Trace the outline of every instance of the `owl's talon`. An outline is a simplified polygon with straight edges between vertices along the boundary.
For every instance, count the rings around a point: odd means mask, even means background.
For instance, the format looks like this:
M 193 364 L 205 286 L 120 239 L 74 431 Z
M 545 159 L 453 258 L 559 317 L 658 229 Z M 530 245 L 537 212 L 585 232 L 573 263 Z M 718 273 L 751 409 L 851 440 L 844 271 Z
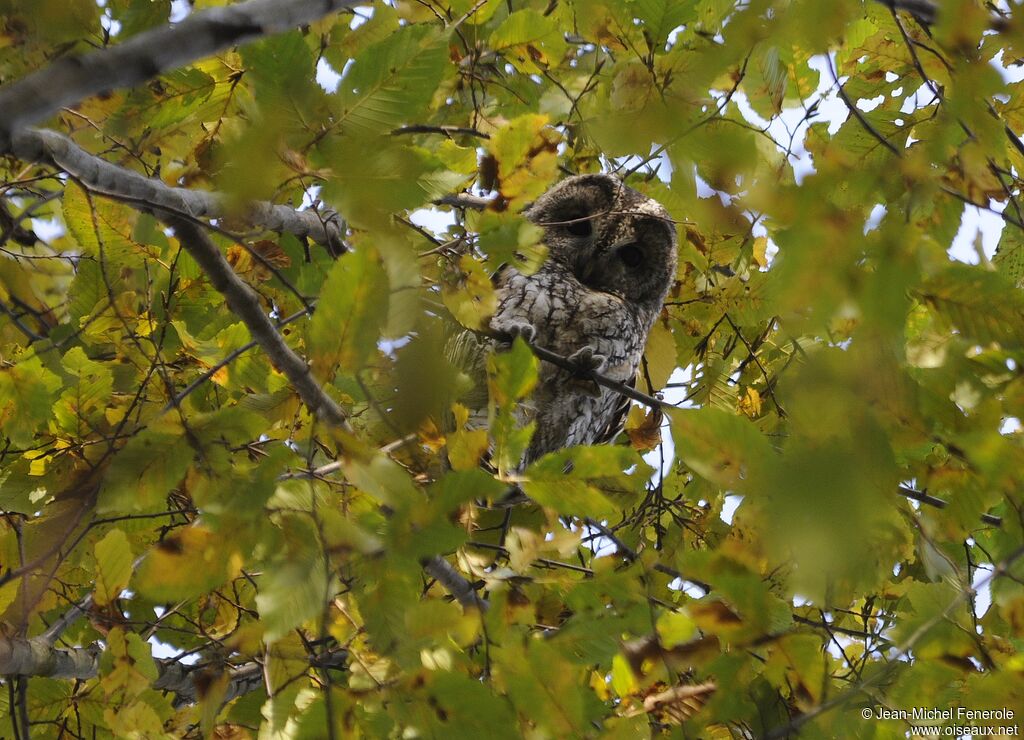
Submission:
M 577 374 L 584 377 L 588 376 L 593 372 L 600 372 L 607 366 L 607 356 L 596 352 L 593 346 L 587 345 L 578 350 L 568 357 L 567 360 L 575 366 Z
M 507 321 L 493 327 L 503 337 L 497 346 L 501 349 L 509 349 L 514 341 L 518 337 L 522 337 L 525 342 L 532 343 L 536 336 L 536 328 L 531 323 L 516 321 Z

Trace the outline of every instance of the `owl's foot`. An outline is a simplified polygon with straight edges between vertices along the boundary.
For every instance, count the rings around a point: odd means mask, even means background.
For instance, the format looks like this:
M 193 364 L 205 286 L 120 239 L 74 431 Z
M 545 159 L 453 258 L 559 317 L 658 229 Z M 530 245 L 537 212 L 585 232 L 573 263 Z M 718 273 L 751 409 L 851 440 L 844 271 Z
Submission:
M 572 354 L 566 359 L 575 366 L 577 374 L 586 377 L 592 372 L 600 372 L 607 366 L 607 358 L 604 354 L 597 353 L 593 346 L 587 345 Z
M 531 323 L 512 320 L 505 321 L 500 321 L 492 322 L 492 327 L 502 338 L 498 343 L 498 348 L 504 350 L 509 349 L 514 341 L 517 337 L 522 337 L 528 344 L 533 342 L 536 336 L 536 329 Z
M 571 384 L 581 392 L 592 397 L 599 397 L 603 391 L 591 377 L 591 373 L 603 371 L 607 365 L 607 356 L 596 352 L 593 346 L 587 345 L 575 352 L 566 359 L 575 366 L 574 377 L 570 380 Z

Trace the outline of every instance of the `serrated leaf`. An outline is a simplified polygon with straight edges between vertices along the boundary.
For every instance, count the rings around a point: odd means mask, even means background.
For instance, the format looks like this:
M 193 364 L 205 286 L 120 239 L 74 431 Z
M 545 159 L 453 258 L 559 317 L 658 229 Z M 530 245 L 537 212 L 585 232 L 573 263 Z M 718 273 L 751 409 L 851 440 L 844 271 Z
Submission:
M 521 338 L 517 338 L 508 351 L 494 352 L 487 358 L 489 395 L 497 406 L 504 407 L 523 397 L 533 389 L 537 382 L 539 362 L 529 347 Z
M 17 359 L 15 364 L 0 365 L 0 434 L 19 447 L 30 447 L 35 434 L 50 417 L 55 396 L 61 385 L 60 379 L 43 366 L 39 358 L 33 355 Z
M 96 543 L 94 550 L 97 568 L 94 592 L 94 599 L 97 606 L 105 606 L 113 602 L 128 584 L 133 570 L 133 557 L 128 539 L 124 532 L 116 528 L 111 530 L 100 540 Z
M 335 262 L 321 292 L 323 296 L 314 315 L 309 332 L 309 350 L 314 368 L 319 375 L 330 377 L 337 366 L 347 374 L 359 371 L 375 351 L 380 331 L 386 321 L 389 295 L 387 275 L 377 253 L 368 246 L 346 254 Z
M 921 298 L 947 321 L 968 338 L 981 343 L 996 342 L 1008 348 L 1024 347 L 1024 298 L 1010 282 L 1007 276 L 977 268 L 959 265 L 954 265 L 923 285 L 920 292 Z
M 751 472 L 773 454 L 766 440 L 747 419 L 726 411 L 712 408 L 704 408 L 699 410 L 680 409 L 669 412 L 677 453 L 695 473 L 726 488 L 744 490 Z
M 488 144 L 488 150 L 498 162 L 498 187 L 510 210 L 517 210 L 543 193 L 554 179 L 557 172 L 557 149 L 561 136 L 550 126 L 546 115 L 528 114 L 517 118 L 494 134 Z
M 647 343 L 643 357 L 643 375 L 640 382 L 643 386 L 649 381 L 651 386 L 650 391 L 655 392 L 662 390 L 672 373 L 676 370 L 678 363 L 676 355 L 676 344 L 671 329 L 662 322 L 656 322 L 649 333 Z
M 417 110 L 432 98 L 447 61 L 447 48 L 444 35 L 424 24 L 401 27 L 389 37 L 365 49 L 355 60 L 352 68 L 344 78 L 338 91 L 339 102 L 334 124 L 346 135 L 378 136 L 407 121 L 411 121 Z
M 525 492 L 536 502 L 561 513 L 600 520 L 630 506 L 631 502 L 644 488 L 651 471 L 632 448 L 619 446 L 583 446 L 547 454 L 529 466 L 524 472 L 520 484 Z
M 489 44 L 492 49 L 500 53 L 517 69 L 528 74 L 536 74 L 549 66 L 558 62 L 566 47 L 562 32 L 555 18 L 544 15 L 535 10 L 528 8 L 511 13 L 490 36 Z
M 93 196 L 76 184 L 69 182 L 63 202 L 63 217 L 70 233 L 87 254 L 101 260 L 101 268 L 105 263 L 109 272 L 111 264 L 119 266 L 140 262 L 143 255 L 156 259 L 160 255 L 156 249 L 138 244 L 132 236 L 136 216 L 134 211 L 127 206 L 114 201 Z
M 183 431 L 171 422 L 159 428 L 152 427 L 141 432 L 130 440 L 112 459 L 109 471 L 101 488 L 98 504 L 99 511 L 152 511 L 163 507 L 167 496 L 182 479 L 195 453 Z
M 291 518 L 286 523 L 284 534 L 284 549 L 259 580 L 256 602 L 265 631 L 265 639 L 269 642 L 276 641 L 301 624 L 322 614 L 329 587 L 327 572 L 316 533 L 310 529 L 310 523 Z
M 1007 224 L 1003 229 L 997 249 L 992 261 L 999 269 L 1018 289 L 1024 287 L 1024 232 L 1011 224 Z
M 85 434 L 90 427 L 95 429 L 96 425 L 93 420 L 96 416 L 101 415 L 109 401 L 113 385 L 113 376 L 111 370 L 105 365 L 88 359 L 81 348 L 75 347 L 68 351 L 61 362 L 70 377 L 65 384 L 65 388 L 53 410 L 55 418 L 63 430 L 70 433 Z
M 445 305 L 461 325 L 474 330 L 486 329 L 497 306 L 497 298 L 490 278 L 481 264 L 470 255 L 464 255 L 460 258 L 457 272 L 452 274 L 442 287 L 442 298 Z
M 155 602 L 171 602 L 193 598 L 217 587 L 236 574 L 242 563 L 231 553 L 230 542 L 201 524 L 178 529 L 154 547 L 143 559 L 132 581 L 132 587 Z

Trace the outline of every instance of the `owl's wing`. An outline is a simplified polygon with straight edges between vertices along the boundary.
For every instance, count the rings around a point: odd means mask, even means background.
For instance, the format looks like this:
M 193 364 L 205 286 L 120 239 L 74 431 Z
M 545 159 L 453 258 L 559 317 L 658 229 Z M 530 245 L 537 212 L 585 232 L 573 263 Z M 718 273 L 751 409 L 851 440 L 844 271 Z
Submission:
M 486 365 L 487 354 L 492 344 L 490 340 L 462 327 L 455 327 L 445 344 L 445 354 L 450 363 L 468 378 L 471 384 L 470 390 L 461 396 L 460 402 L 472 411 L 487 408 L 488 399 Z
M 607 424 L 600 430 L 592 443 L 596 445 L 612 443 L 624 427 L 631 403 L 629 398 L 620 394 L 616 394 L 616 404 L 608 418 Z M 630 380 L 624 383 L 628 387 L 635 388 L 636 382 L 635 374 Z

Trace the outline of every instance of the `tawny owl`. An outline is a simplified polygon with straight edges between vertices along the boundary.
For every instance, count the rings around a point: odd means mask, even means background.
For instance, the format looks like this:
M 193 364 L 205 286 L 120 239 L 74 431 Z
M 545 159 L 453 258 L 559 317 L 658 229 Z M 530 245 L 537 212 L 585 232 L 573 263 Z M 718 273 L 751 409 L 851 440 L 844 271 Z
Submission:
M 677 233 L 664 207 L 606 173 L 573 176 L 555 185 L 524 212 L 528 219 L 544 228 L 544 240 L 550 253 L 539 271 L 527 276 L 506 265 L 494 277 L 499 305 L 489 324 L 494 332 L 507 336 L 520 335 L 531 342 L 573 360 L 583 370 L 595 370 L 612 379 L 633 384 L 651 326 L 660 312 L 677 268 Z M 620 431 L 629 402 L 615 391 L 579 382 L 579 377 L 548 363 L 542 363 L 538 385 L 520 410 L 521 421 L 537 423 L 523 462 L 527 463 L 562 447 L 608 442 Z

